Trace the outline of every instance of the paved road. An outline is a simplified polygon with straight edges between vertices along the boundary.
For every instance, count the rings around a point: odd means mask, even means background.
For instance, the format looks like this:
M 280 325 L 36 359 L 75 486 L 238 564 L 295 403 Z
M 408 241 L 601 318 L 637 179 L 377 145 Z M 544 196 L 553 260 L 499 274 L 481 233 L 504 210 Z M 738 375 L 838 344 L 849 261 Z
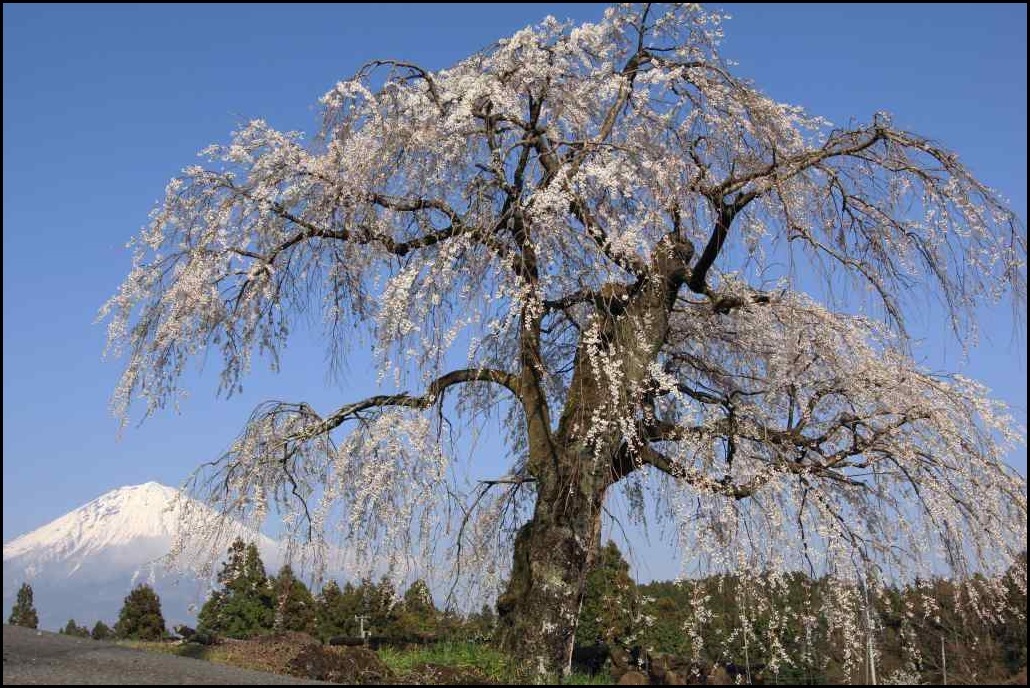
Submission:
M 194 659 L 121 647 L 110 643 L 3 625 L 3 684 L 208 684 L 215 685 L 238 684 L 314 684 L 318 683 L 262 672 L 245 670 Z

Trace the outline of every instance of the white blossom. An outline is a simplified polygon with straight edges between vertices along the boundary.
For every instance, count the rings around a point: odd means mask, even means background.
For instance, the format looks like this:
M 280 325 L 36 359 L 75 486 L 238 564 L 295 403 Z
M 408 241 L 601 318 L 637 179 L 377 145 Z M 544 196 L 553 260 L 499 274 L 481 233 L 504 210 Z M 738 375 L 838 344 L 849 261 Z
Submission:
M 972 341 L 976 308 L 1006 298 L 1025 308 L 1026 234 L 1020 221 L 953 154 L 924 138 L 895 128 L 884 113 L 848 130 L 774 99 L 734 75 L 717 51 L 725 18 L 689 4 L 666 8 L 612 7 L 599 23 L 573 27 L 550 18 L 438 72 L 397 61 L 372 62 L 323 96 L 323 130 L 313 140 L 254 119 L 173 181 L 136 242 L 130 275 L 105 307 L 111 352 L 128 358 L 113 404 L 123 418 L 135 398 L 151 413 L 175 398 L 186 361 L 209 349 L 220 355 L 223 392 L 237 391 L 256 354 L 275 363 L 300 312 L 322 311 L 333 362 L 345 360 L 356 342 L 372 342 L 382 394 L 323 415 L 301 402 L 262 405 L 223 458 L 197 480 L 227 510 L 261 518 L 274 506 L 304 539 L 335 531 L 366 560 L 430 560 L 441 530 L 465 539 L 465 571 L 503 571 L 487 561 L 507 555 L 490 532 L 514 533 L 536 480 L 547 478 L 539 453 L 589 447 L 581 470 L 624 487 L 641 513 L 651 486 L 678 527 L 687 570 L 778 575 L 800 570 L 842 581 L 821 613 L 848 638 L 858 618 L 857 590 L 948 570 L 959 576 L 1001 573 L 1026 546 L 1026 481 L 1005 460 L 1026 435 L 975 381 L 928 372 L 914 361 L 904 319 L 917 298 L 938 297 L 962 342 Z M 440 511 L 454 491 L 453 428 L 473 428 L 496 410 L 505 418 L 514 480 L 450 519 Z M 788 654 L 773 634 L 766 639 L 777 663 Z M 853 668 L 863 650 L 847 645 L 844 663 Z M 754 579 L 750 588 L 760 606 L 764 588 Z

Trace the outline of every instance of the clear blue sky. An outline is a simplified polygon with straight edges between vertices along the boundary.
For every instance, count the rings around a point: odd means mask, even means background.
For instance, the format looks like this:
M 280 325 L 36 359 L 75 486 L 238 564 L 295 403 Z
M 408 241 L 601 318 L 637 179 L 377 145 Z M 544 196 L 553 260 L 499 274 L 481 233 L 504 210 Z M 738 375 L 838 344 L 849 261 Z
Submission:
M 369 392 L 365 361 L 355 360 L 345 381 L 329 384 L 321 367 L 322 351 L 304 338 L 291 346 L 281 375 L 255 374 L 238 399 L 215 399 L 215 361 L 186 381 L 192 394 L 178 415 L 170 411 L 126 430 L 120 442 L 107 404 L 121 368 L 101 359 L 106 331 L 93 323 L 97 310 L 127 273 L 130 257 L 123 245 L 143 224 L 166 182 L 210 143 L 222 140 L 244 118 L 262 117 L 278 128 L 312 131 L 317 127 L 317 98 L 368 59 L 394 56 L 438 69 L 546 15 L 592 21 L 603 12 L 600 5 L 357 6 L 253 5 L 226 6 L 3 6 L 3 538 L 9 540 L 116 486 L 153 480 L 177 485 L 192 468 L 223 450 L 257 403 L 270 397 L 307 401 L 324 410 Z M 940 140 L 955 151 L 1026 219 L 1026 6 L 940 5 L 928 6 L 724 5 L 732 15 L 723 52 L 770 95 L 841 123 L 884 109 L 895 113 L 897 124 Z M 932 316 L 916 321 L 922 359 L 936 368 L 956 370 L 984 381 L 1026 421 L 1026 329 L 1013 326 L 1010 309 L 987 313 L 984 341 L 965 362 L 958 344 Z M 673 570 L 655 554 L 642 576 L 668 576 Z M 1012 460 L 1025 474 L 1025 450 Z

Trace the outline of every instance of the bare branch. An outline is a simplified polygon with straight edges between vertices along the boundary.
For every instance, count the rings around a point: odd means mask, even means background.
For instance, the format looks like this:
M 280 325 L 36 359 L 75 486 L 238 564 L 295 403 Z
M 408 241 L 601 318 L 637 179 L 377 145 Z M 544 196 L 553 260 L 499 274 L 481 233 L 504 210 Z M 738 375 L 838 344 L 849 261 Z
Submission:
M 517 376 L 501 371 L 489 369 L 466 369 L 452 371 L 438 378 L 429 384 L 424 394 L 417 396 L 408 394 L 378 395 L 360 401 L 345 405 L 324 419 L 288 436 L 285 440 L 297 442 L 308 440 L 327 433 L 349 420 L 356 418 L 364 411 L 387 407 L 399 407 L 423 409 L 439 401 L 445 391 L 455 385 L 474 382 L 489 382 L 501 385 L 513 393 L 516 397 L 520 396 L 521 384 Z

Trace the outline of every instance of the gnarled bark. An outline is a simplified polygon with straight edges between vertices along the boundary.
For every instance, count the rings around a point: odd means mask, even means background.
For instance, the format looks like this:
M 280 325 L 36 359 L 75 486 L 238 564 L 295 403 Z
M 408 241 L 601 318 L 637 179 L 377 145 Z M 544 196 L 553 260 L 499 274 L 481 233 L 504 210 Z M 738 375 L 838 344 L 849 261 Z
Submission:
M 609 476 L 608 466 L 599 466 L 589 453 L 570 451 L 557 456 L 557 474 L 538 483 L 539 491 L 533 517 L 519 532 L 515 541 L 512 573 L 507 590 L 497 601 L 502 645 L 526 663 L 527 669 L 538 675 L 560 668 L 568 672 L 586 577 L 598 547 L 601 523 L 600 516 Z
M 694 251 L 692 246 L 671 234 L 654 252 L 650 274 L 616 297 L 594 324 L 599 336 L 582 340 L 577 354 L 570 394 L 556 432 L 548 436 L 550 451 L 532 451 L 528 468 L 538 483 L 538 495 L 532 520 L 519 531 L 515 544 L 513 569 L 507 592 L 498 600 L 502 643 L 539 675 L 557 669 L 568 672 L 587 575 L 599 546 L 602 507 L 608 487 L 637 467 L 626 460 L 625 441 L 619 429 L 592 427 L 599 415 L 613 415 L 610 372 L 599 368 L 596 359 L 599 350 L 616 350 L 623 365 L 617 374 L 623 402 L 638 401 L 652 364 L 668 331 L 668 317 Z M 539 426 L 530 430 L 531 437 L 546 432 Z M 545 446 L 545 442 L 530 442 L 530 446 Z

